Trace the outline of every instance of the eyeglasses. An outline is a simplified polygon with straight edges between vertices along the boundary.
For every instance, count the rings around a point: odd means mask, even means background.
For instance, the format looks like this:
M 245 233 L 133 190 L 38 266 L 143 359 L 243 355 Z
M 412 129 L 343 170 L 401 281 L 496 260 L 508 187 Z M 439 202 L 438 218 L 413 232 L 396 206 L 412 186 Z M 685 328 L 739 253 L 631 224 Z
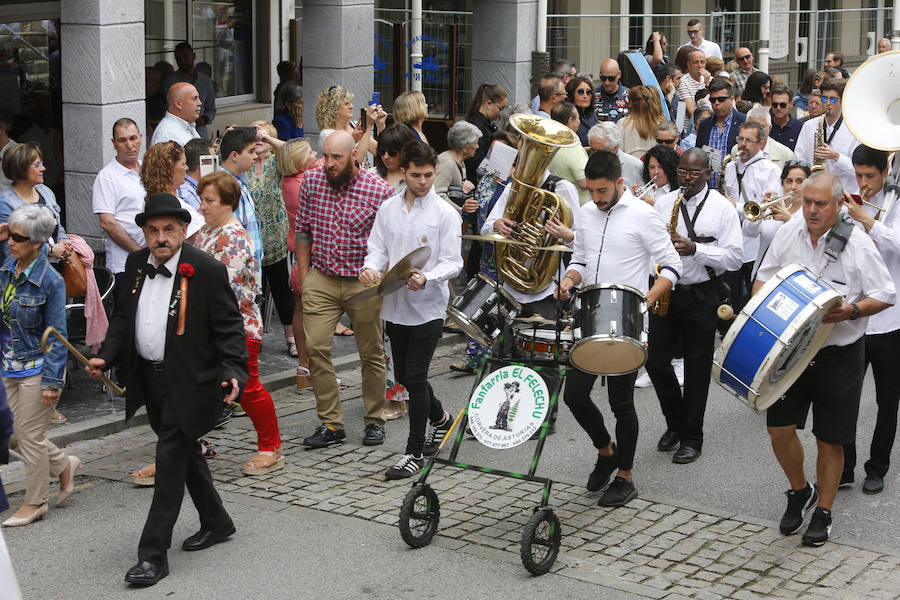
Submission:
M 748 60 L 752 58 L 752 55 L 750 54 L 742 56 L 736 58 L 737 61 L 741 61 Z
M 820 96 L 820 98 L 823 104 L 829 104 L 827 103 L 835 104 L 838 102 L 839 98 L 835 97 L 824 96 Z
M 30 241 L 30 237 L 15 233 L 10 232 L 9 237 L 16 242 L 21 243 L 25 242 Z
M 603 75 L 599 76 L 600 81 L 608 82 L 612 82 L 616 80 L 618 76 L 619 75 L 609 76 L 601 76 Z
M 680 168 L 676 168 L 676 174 L 680 177 L 687 177 L 689 174 L 691 178 L 695 178 L 699 177 L 706 172 L 702 170 L 688 170 Z
M 656 138 L 657 145 L 658 144 L 663 144 L 670 145 L 674 143 L 675 142 L 675 138 L 670 139 L 666 139 Z
M 592 94 L 592 90 L 588 89 L 579 88 L 574 92 L 579 95 L 588 96 Z
M 788 102 L 772 102 L 771 106 L 774 108 L 786 108 L 790 105 L 789 104 Z
M 713 97 L 711 96 L 708 98 L 711 104 L 714 104 L 727 101 L 730 97 L 731 96 L 727 96 Z
M 38 169 L 44 166 L 44 162 L 42 160 L 38 160 L 30 165 L 29 164 L 30 168 Z
M 756 140 L 747 138 L 741 136 L 737 136 L 735 140 L 739 143 L 760 143 L 760 140 Z
M 687 31 L 688 35 L 692 35 L 699 34 L 701 30 L 697 29 L 688 29 Z
M 564 91 L 562 92 L 560 92 L 554 93 L 554 97 L 561 97 L 565 98 L 567 95 L 568 94 Z
M 385 153 L 386 153 L 391 157 L 395 157 L 399 155 L 399 150 L 392 149 L 386 148 L 379 148 L 378 150 L 378 154 L 381 155 Z

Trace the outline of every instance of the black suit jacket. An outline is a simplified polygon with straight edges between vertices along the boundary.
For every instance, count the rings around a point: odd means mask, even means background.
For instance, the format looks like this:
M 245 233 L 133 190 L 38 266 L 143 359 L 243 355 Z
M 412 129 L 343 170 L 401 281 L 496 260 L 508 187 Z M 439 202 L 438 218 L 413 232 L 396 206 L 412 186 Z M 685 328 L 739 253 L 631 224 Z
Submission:
M 740 128 L 740 124 L 744 122 L 747 117 L 743 114 L 732 108 L 732 124 L 728 133 L 726 149 L 723 154 L 723 158 L 736 143 L 736 138 Z M 714 115 L 704 119 L 698 124 L 697 133 L 696 147 L 701 148 L 705 145 L 708 145 L 715 117 Z
M 187 436 L 194 439 L 208 432 L 221 412 L 222 382 L 235 378 L 242 391 L 248 379 L 247 354 L 244 325 L 224 265 L 207 254 L 184 242 L 178 266 L 188 263 L 194 267 L 194 273 L 188 280 L 184 335 L 175 335 L 181 306 L 176 298 L 182 276 L 175 272 L 167 326 L 164 360 L 169 397 L 174 401 L 179 425 Z M 130 253 L 125 268 L 125 301 L 117 306 L 99 355 L 109 366 L 120 363 L 128 366 L 129 377 L 126 396 L 126 419 L 131 418 L 139 406 L 146 403 L 148 391 L 137 367 L 139 356 L 135 347 L 135 316 L 150 251 L 146 248 Z M 153 426 L 155 415 L 149 415 Z

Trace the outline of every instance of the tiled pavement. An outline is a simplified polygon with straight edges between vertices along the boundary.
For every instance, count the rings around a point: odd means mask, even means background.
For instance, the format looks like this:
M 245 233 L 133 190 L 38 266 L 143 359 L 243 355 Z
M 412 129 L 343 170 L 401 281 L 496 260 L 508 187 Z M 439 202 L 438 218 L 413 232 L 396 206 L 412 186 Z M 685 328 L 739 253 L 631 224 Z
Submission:
M 596 498 L 581 487 L 557 482 L 552 489 L 551 505 L 562 523 L 562 548 L 553 572 L 652 598 L 900 598 L 900 556 L 832 542 L 819 549 L 802 547 L 798 536 L 782 537 L 773 525 L 706 510 L 684 508 L 650 498 L 633 500 L 626 508 L 608 509 L 596 507 Z M 248 419 L 234 419 L 225 429 L 209 434 L 222 455 L 209 463 L 220 489 L 396 527 L 400 503 L 410 487 L 408 482 L 385 482 L 383 473 L 396 459 L 396 455 L 380 448 L 363 447 L 353 438 L 343 445 L 313 452 L 300 451 L 301 427 L 308 434 L 312 395 L 287 389 L 274 393 L 287 459 L 285 469 L 263 477 L 242 477 L 238 466 L 255 451 L 255 438 Z M 440 466 L 428 480 L 441 502 L 440 528 L 434 543 L 465 552 L 496 557 L 517 564 L 523 526 L 540 500 L 540 484 Z M 152 460 L 153 436 L 148 427 L 137 427 L 95 440 L 76 442 L 68 448 L 87 462 L 86 476 L 125 481 L 129 472 Z M 0 469 L 10 491 L 20 490 L 24 472 L 19 462 Z M 440 348 L 432 366 L 432 376 L 446 372 L 454 348 Z M 359 395 L 358 372 L 343 373 L 345 400 Z

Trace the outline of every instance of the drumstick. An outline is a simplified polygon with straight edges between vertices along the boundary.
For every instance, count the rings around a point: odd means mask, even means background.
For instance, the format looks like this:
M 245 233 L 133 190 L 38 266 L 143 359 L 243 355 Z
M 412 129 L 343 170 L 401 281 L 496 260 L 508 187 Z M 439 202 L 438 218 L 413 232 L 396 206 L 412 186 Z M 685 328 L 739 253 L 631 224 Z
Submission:
M 91 369 L 97 368 L 67 340 L 60 333 L 55 327 L 48 326 L 43 333 L 41 343 L 41 349 L 45 354 L 50 352 L 52 348 L 52 343 L 48 345 L 48 339 L 51 334 L 55 335 L 82 364 Z M 109 385 L 118 396 L 124 396 L 125 392 L 122 388 L 105 376 L 101 375 L 100 379 L 106 384 Z
M 458 414 L 445 435 L 440 444 L 437 450 L 434 454 L 435 457 L 440 453 L 447 441 L 449 440 L 452 433 L 461 418 L 465 412 L 467 408 L 463 408 Z

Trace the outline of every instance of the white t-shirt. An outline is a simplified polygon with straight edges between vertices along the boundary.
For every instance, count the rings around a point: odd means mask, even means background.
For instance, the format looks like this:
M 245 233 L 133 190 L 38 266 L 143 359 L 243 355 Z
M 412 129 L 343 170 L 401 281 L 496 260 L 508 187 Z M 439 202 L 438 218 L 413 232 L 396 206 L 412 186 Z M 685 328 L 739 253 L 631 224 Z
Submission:
M 117 222 L 136 243 L 142 246 L 146 244 L 143 232 L 135 222 L 135 216 L 143 211 L 145 196 L 146 194 L 137 172 L 124 166 L 114 158 L 98 174 L 94 182 L 92 200 L 94 214 L 112 214 Z M 107 236 L 106 243 L 106 267 L 113 273 L 124 272 L 126 259 L 129 252 L 117 244 Z

